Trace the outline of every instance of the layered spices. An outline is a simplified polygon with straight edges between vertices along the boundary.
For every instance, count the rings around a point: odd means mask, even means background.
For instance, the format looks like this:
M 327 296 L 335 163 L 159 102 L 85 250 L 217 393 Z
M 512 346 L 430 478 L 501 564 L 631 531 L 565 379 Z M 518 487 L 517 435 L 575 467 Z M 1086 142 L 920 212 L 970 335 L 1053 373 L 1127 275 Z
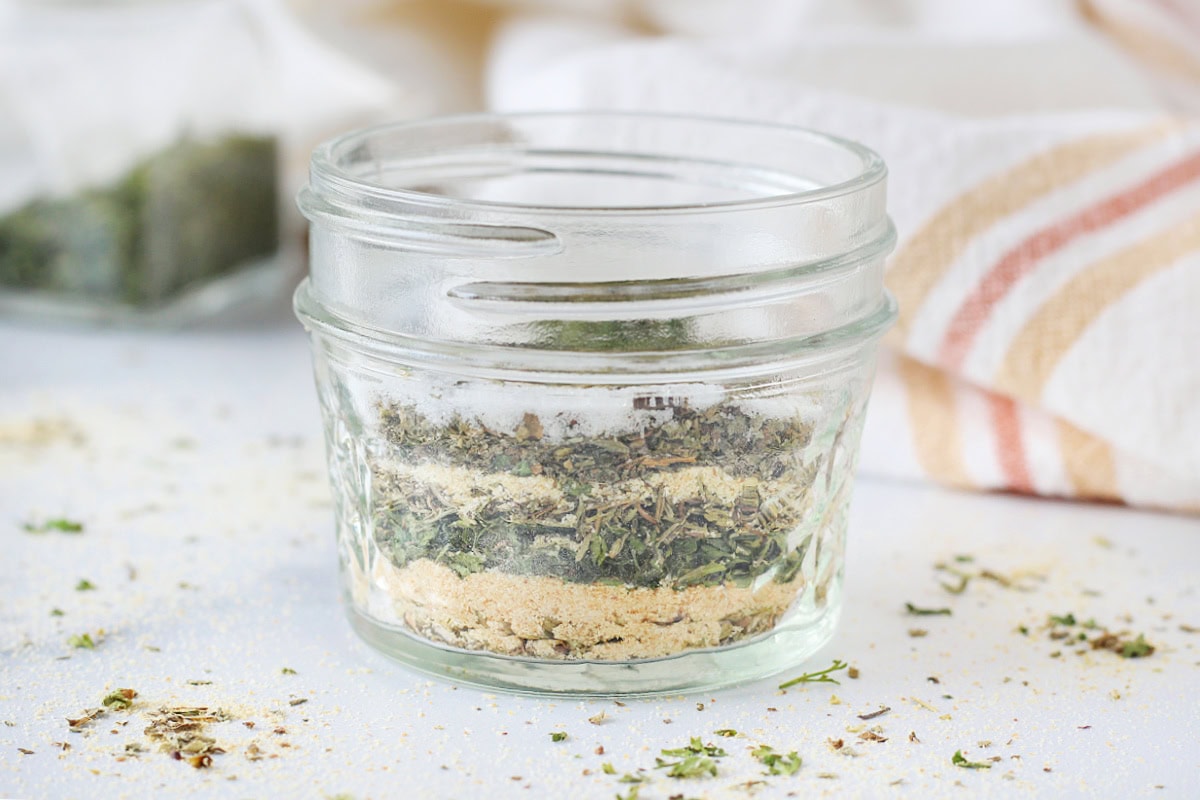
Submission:
M 749 402 L 722 395 L 699 403 L 688 397 L 637 396 L 619 419 L 600 423 L 583 413 L 532 411 L 509 415 L 430 412 L 422 405 L 386 402 L 377 407 L 379 442 L 368 456 L 375 560 L 365 580 L 384 590 L 393 621 L 428 639 L 463 648 L 554 659 L 629 660 L 726 645 L 771 630 L 813 578 L 800 569 L 820 533 L 810 523 L 821 448 L 810 447 L 814 426 L 797 411 L 768 413 Z

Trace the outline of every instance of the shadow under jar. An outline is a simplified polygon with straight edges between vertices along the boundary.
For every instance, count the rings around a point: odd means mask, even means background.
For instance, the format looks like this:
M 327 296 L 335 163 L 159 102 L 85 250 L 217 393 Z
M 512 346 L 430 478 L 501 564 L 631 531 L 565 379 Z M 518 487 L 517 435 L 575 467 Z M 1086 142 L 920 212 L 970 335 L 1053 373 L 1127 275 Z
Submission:
M 838 618 L 849 495 L 878 339 L 896 313 L 883 284 L 883 263 L 895 240 L 885 207 L 885 165 L 860 145 L 803 129 L 696 117 L 611 113 L 541 113 L 468 116 L 380 127 L 348 134 L 317 149 L 299 207 L 311 221 L 311 275 L 296 292 L 296 312 L 311 334 L 335 505 L 342 581 L 353 626 L 368 642 L 413 667 L 479 685 L 534 692 L 628 694 L 706 688 L 752 680 L 796 665 L 829 640 Z

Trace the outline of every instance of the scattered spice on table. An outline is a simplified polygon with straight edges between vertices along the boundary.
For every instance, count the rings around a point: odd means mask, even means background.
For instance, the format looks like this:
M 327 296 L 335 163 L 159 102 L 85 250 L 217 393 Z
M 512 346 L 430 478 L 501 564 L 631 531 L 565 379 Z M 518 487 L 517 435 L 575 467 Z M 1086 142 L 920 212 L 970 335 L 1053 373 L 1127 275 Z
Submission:
M 120 710 L 126 710 L 133 706 L 133 701 L 138 695 L 136 690 L 129 688 L 116 689 L 106 695 L 102 700 L 102 705 L 108 708 Z
M 949 616 L 953 614 L 951 608 L 927 608 L 919 607 L 910 602 L 906 602 L 905 607 L 908 614 L 916 616 L 931 616 L 940 615 Z
M 96 643 L 90 634 L 86 632 L 85 633 L 72 635 L 68 639 L 68 643 L 71 647 L 79 649 L 95 649 Z
M 987 762 L 973 761 L 966 759 L 961 750 L 957 750 L 952 757 L 951 761 L 953 765 L 968 769 L 990 769 L 993 765 Z
M 858 718 L 865 721 L 874 719 L 883 715 L 891 711 L 891 708 L 887 706 L 881 706 L 878 710 L 864 714 L 858 715 Z
M 802 760 L 795 750 L 785 754 L 777 752 L 771 747 L 765 744 L 757 747 L 751 751 L 751 756 L 761 762 L 768 769 L 767 775 L 792 775 L 799 770 L 802 765 Z
M 826 669 L 803 674 L 796 678 L 786 681 L 778 686 L 779 690 L 784 690 L 796 685 L 804 683 L 831 683 L 840 685 L 840 681 L 832 677 L 832 673 L 843 670 L 848 669 L 848 664 L 840 660 L 835 659 L 832 665 Z
M 68 727 L 71 732 L 80 732 L 92 721 L 106 714 L 105 708 L 97 708 L 95 709 L 86 709 L 76 718 L 67 718 Z
M 84 529 L 83 523 L 60 517 L 47 519 L 40 522 L 24 522 L 21 527 L 23 531 L 33 534 L 44 534 L 52 531 L 73 534 L 83 533 Z

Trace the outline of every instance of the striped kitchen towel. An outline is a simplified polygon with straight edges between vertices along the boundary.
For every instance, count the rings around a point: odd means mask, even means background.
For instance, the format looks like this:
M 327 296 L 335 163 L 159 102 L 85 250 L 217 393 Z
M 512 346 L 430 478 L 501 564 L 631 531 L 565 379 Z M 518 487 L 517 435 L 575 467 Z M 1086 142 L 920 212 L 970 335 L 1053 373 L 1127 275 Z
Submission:
M 890 205 L 901 237 L 887 279 L 900 304 L 900 322 L 889 335 L 866 432 L 862 464 L 870 472 L 935 479 L 955 486 L 1122 502 L 1183 511 L 1200 512 L 1200 48 L 1200 5 L 1179 0 L 977 3 L 752 0 L 746 3 L 643 1 L 636 30 L 619 19 L 533 13 L 510 19 L 496 35 L 488 72 L 489 103 L 499 109 L 592 107 L 700 112 L 798 123 L 862 140 L 881 152 L 891 168 Z

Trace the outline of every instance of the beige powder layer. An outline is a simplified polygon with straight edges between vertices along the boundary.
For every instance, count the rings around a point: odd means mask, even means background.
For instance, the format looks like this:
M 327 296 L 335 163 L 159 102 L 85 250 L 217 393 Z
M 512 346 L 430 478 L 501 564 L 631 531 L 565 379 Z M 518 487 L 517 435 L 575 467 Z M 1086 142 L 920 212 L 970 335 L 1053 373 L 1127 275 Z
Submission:
M 531 503 L 563 518 L 564 524 L 574 525 L 576 501 L 564 493 L 557 481 L 544 476 L 516 476 L 505 473 L 488 473 L 469 468 L 431 464 L 410 465 L 402 463 L 379 464 L 378 480 L 388 496 L 409 498 L 416 492 L 431 491 L 443 505 L 454 510 L 461 517 L 470 518 L 486 507 L 504 511 L 517 511 Z M 750 477 L 736 478 L 713 466 L 692 466 L 671 471 L 653 472 L 643 476 L 609 484 L 593 484 L 591 497 L 596 503 L 640 503 L 653 499 L 660 489 L 666 501 L 673 503 L 701 498 L 727 508 L 739 501 L 747 488 L 753 487 L 765 505 L 795 506 L 798 484 L 794 481 L 763 481 Z
M 767 582 L 757 589 L 732 586 L 673 588 L 630 588 L 572 583 L 548 576 L 523 576 L 487 571 L 460 577 L 448 567 L 424 558 L 399 568 L 380 558 L 374 569 L 374 582 L 390 596 L 396 616 L 414 631 L 427 638 L 458 647 L 510 655 L 558 659 L 625 660 L 660 657 L 694 649 L 720 646 L 772 629 L 805 585 L 799 576 L 788 583 Z

